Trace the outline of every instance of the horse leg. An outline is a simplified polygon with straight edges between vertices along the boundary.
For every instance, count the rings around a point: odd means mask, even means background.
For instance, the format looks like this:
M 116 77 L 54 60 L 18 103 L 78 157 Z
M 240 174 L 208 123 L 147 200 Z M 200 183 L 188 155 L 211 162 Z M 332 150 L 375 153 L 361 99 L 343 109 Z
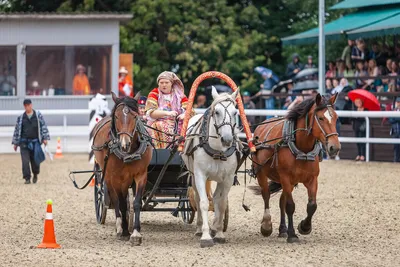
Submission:
M 129 234 L 128 225 L 126 214 L 127 212 L 127 205 L 126 198 L 127 194 L 123 192 L 119 189 L 119 191 L 117 192 L 119 207 L 120 212 L 120 216 L 122 231 L 121 235 L 119 237 L 120 240 L 124 240 L 125 241 L 129 240 L 130 232 Z
M 132 234 L 130 238 L 130 242 L 135 246 L 140 246 L 142 242 L 142 236 L 140 233 L 141 228 L 140 221 L 140 214 L 142 206 L 142 199 L 147 179 L 147 171 L 146 173 L 142 175 L 141 179 L 137 180 L 135 180 L 136 185 L 136 189 L 135 198 L 133 202 L 134 212 L 134 229 Z
M 316 198 L 317 190 L 317 179 L 315 178 L 312 183 L 304 185 L 307 187 L 309 200 L 308 199 L 307 210 L 307 217 L 303 220 L 302 220 L 298 226 L 298 230 L 300 234 L 305 235 L 307 235 L 311 233 L 312 229 L 312 218 L 317 208 Z
M 214 201 L 214 208 L 215 216 L 214 220 L 213 227 L 212 227 L 215 232 L 214 236 L 214 241 L 217 243 L 225 243 L 226 241 L 223 231 L 223 222 L 226 209 L 228 200 L 228 194 L 233 183 L 231 180 L 227 179 L 222 183 L 218 183 L 217 186 L 216 190 L 213 197 Z
M 293 224 L 293 216 L 295 209 L 295 204 L 293 200 L 292 193 L 293 188 L 294 187 L 289 184 L 287 186 L 283 185 L 284 194 L 286 194 L 286 211 L 288 218 L 288 226 L 287 235 L 288 233 L 287 242 L 289 243 L 299 242 L 298 236 L 295 233 L 294 227 Z
M 198 211 L 202 212 L 201 213 L 202 218 L 203 222 L 202 227 L 202 234 L 200 242 L 200 246 L 203 248 L 204 247 L 210 247 L 214 245 L 213 239 L 211 237 L 209 232 L 208 215 L 209 203 L 206 191 L 206 178 L 203 173 L 199 172 L 198 171 L 195 175 L 195 180 L 197 191 L 198 194 L 200 199 L 199 204 Z
M 112 188 L 112 184 L 107 183 L 107 187 L 109 192 L 111 201 L 114 208 L 116 220 L 116 233 L 118 238 L 121 236 L 123 231 L 122 226 L 122 222 L 121 215 L 119 207 L 119 202 L 118 197 L 113 187 Z
M 267 237 L 271 235 L 273 230 L 272 229 L 272 224 L 270 212 L 269 207 L 270 194 L 268 180 L 267 176 L 263 170 L 261 170 L 257 175 L 257 179 L 259 184 L 261 188 L 261 194 L 263 198 L 264 202 L 264 210 L 263 217 L 260 230 L 263 236 Z
M 203 222 L 200 207 L 200 197 L 194 185 L 195 193 L 195 198 L 197 213 L 196 231 L 195 234 L 197 236 L 202 236 L 202 226 Z
M 280 202 L 279 204 L 280 208 L 280 212 L 281 218 L 279 229 L 279 233 L 278 237 L 282 237 L 286 238 L 288 237 L 287 233 L 286 218 L 285 210 L 286 202 L 286 198 L 284 193 L 282 193 L 280 198 Z

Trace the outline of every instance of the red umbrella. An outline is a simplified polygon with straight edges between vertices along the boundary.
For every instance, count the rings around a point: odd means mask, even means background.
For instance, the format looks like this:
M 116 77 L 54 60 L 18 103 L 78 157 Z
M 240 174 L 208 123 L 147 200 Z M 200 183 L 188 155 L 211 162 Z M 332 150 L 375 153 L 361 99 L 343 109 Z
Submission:
M 367 109 L 371 111 L 380 111 L 380 104 L 377 98 L 371 93 L 370 92 L 363 89 L 355 89 L 357 90 L 353 90 L 348 93 L 348 97 L 354 102 L 357 98 L 361 99 L 363 102 L 363 106 Z

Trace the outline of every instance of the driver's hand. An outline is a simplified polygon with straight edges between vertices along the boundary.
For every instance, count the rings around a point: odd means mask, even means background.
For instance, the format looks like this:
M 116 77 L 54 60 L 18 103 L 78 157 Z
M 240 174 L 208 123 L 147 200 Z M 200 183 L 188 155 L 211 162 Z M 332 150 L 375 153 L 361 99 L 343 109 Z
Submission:
M 43 140 L 43 144 L 46 146 L 48 142 L 47 140 Z
M 14 145 L 14 151 L 17 151 L 18 146 L 16 145 Z
M 171 117 L 175 117 L 179 114 L 175 111 L 169 111 L 167 116 Z
M 185 116 L 185 113 L 183 113 L 179 115 L 178 118 L 178 119 L 183 120 Z

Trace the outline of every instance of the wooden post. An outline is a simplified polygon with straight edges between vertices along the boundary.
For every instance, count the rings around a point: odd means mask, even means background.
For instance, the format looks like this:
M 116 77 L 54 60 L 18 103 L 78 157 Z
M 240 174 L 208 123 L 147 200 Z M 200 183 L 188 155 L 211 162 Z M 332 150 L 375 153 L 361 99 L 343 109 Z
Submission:
M 177 151 L 183 151 L 183 145 L 190 116 L 192 110 L 196 92 L 198 87 L 202 81 L 211 78 L 218 78 L 224 80 L 228 85 L 234 91 L 238 90 L 238 88 L 234 81 L 228 76 L 223 73 L 215 71 L 210 71 L 204 73 L 197 77 L 192 86 L 190 92 L 189 96 L 187 109 L 185 115 L 181 131 L 181 135 L 183 138 L 183 140 L 179 146 Z M 239 93 L 237 99 L 236 99 L 238 106 L 240 116 L 248 142 L 249 147 L 251 152 L 255 152 L 256 150 L 254 145 L 252 141 L 252 136 L 248 122 L 245 114 L 244 109 L 243 103 Z

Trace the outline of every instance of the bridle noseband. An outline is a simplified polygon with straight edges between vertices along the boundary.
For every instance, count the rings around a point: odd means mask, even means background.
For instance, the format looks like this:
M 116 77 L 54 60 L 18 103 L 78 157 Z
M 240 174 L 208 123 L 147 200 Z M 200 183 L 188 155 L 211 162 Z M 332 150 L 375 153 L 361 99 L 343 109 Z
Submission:
M 334 132 L 327 134 L 320 123 L 318 117 L 317 119 L 316 111 L 316 107 L 313 112 L 313 120 L 311 124 L 310 123 L 311 127 L 308 130 L 308 135 L 311 133 L 313 126 L 314 121 L 316 121 L 319 128 L 324 136 L 326 144 L 328 139 L 328 138 L 333 136 L 337 136 L 340 135 L 336 132 Z M 328 113 L 332 118 L 332 115 L 329 108 L 333 108 L 332 105 L 326 105 Z M 308 119 L 308 115 L 307 113 L 307 117 Z M 307 124 L 307 122 L 305 123 Z M 307 127 L 307 125 L 305 126 Z
M 232 123 L 232 116 L 229 114 L 228 109 L 228 108 L 231 104 L 234 105 L 235 103 L 231 98 L 227 98 L 220 101 L 213 106 L 211 112 L 212 110 L 211 115 L 214 119 L 214 126 L 218 137 L 221 137 L 221 134 L 219 133 L 219 129 L 224 126 L 230 126 L 232 131 L 232 135 L 235 136 L 235 132 L 236 122 L 234 117 L 233 120 L 234 123 Z M 224 109 L 224 115 L 223 120 L 221 124 L 217 124 L 217 121 L 215 117 L 216 113 L 215 112 L 215 106 L 217 105 L 220 104 Z M 228 101 L 230 102 L 226 105 L 225 105 L 221 102 L 226 102 L 224 101 Z M 228 116 L 229 118 L 229 122 L 228 122 L 224 119 Z
M 131 143 L 133 138 L 136 132 L 137 126 L 137 118 L 139 115 L 138 113 L 133 110 L 124 103 L 121 103 L 116 106 L 112 115 L 113 125 L 111 133 L 112 134 L 114 138 L 119 139 L 120 135 L 125 134 L 129 136 L 130 138 Z M 134 128 L 132 133 L 128 132 L 122 131 L 121 132 L 117 131 L 115 124 L 115 113 L 119 106 L 122 106 L 120 105 L 124 105 L 124 106 L 122 111 L 124 116 L 123 119 L 123 121 L 126 125 L 127 118 L 129 114 L 132 114 L 133 115 L 135 119 L 135 123 Z

